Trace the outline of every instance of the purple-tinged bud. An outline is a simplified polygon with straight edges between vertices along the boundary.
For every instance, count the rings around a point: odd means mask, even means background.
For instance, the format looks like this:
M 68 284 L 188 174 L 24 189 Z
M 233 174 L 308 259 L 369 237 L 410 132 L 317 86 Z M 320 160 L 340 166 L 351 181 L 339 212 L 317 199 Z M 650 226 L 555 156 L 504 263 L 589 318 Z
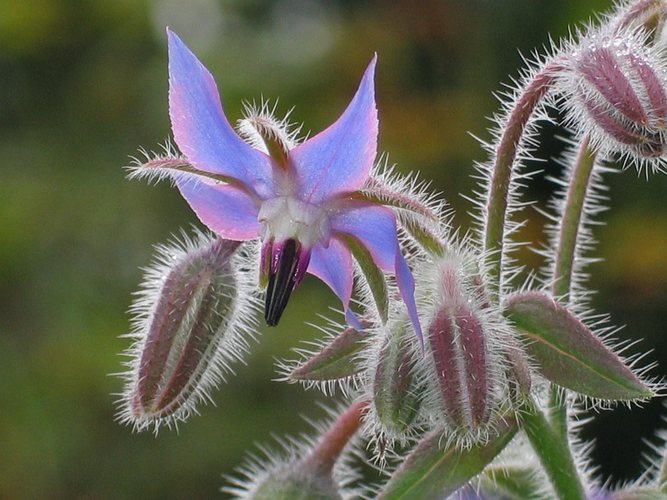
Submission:
M 428 341 L 445 412 L 455 427 L 474 429 L 487 422 L 490 414 L 489 379 L 489 372 L 485 334 L 481 322 L 464 304 L 451 306 L 443 304 L 428 328 Z
M 593 145 L 608 154 L 621 154 L 641 164 L 664 156 L 667 151 L 667 67 L 659 50 L 651 46 L 647 38 L 636 31 L 622 31 L 592 35 L 582 41 L 579 48 L 571 54 L 567 70 L 561 75 L 560 88 L 565 96 L 564 103 L 568 109 L 568 119 L 573 126 L 589 134 Z
M 249 287 L 235 270 L 239 264 L 235 253 L 240 243 L 199 235 L 192 241 L 186 240 L 182 245 L 159 247 L 158 263 L 148 270 L 144 287 L 132 309 L 136 313 L 133 337 L 137 340 L 127 353 L 132 357 L 130 372 L 124 375 L 128 383 L 121 400 L 120 420 L 131 424 L 138 430 L 170 424 L 185 420 L 194 410 L 198 400 L 209 399 L 208 390 L 219 383 L 230 362 L 239 358 L 246 342 L 237 338 L 245 316 L 253 312 L 253 302 L 248 293 Z
M 222 489 L 239 499 L 256 500 L 292 499 L 297 500 L 329 500 L 342 499 L 341 489 L 343 485 L 334 477 L 334 468 L 348 443 L 358 430 L 367 405 L 365 401 L 355 402 L 335 420 L 329 429 L 323 432 L 315 444 L 289 443 L 289 456 L 283 459 L 268 456 L 268 464 L 255 459 L 238 470 L 243 478 L 230 478 L 233 485 Z
M 297 363 L 281 363 L 287 382 L 303 382 L 307 385 L 314 384 L 322 384 L 326 391 L 327 386 L 335 382 L 342 382 L 357 376 L 362 369 L 357 358 L 360 352 L 365 346 L 365 335 L 350 327 L 346 327 L 327 343 L 323 342 L 319 351 L 306 354 L 302 352 L 303 360 Z M 361 324 L 369 324 L 365 322 Z
M 422 404 L 431 419 L 437 422 L 464 448 L 489 438 L 502 415 L 519 402 L 519 395 L 530 390 L 530 373 L 518 343 L 514 339 L 512 330 L 499 307 L 489 299 L 485 283 L 486 277 L 482 262 L 475 254 L 463 248 L 435 260 L 432 265 L 426 265 L 417 277 L 421 292 L 419 299 L 421 313 L 428 323 L 423 361 L 419 363 L 419 376 L 426 386 Z

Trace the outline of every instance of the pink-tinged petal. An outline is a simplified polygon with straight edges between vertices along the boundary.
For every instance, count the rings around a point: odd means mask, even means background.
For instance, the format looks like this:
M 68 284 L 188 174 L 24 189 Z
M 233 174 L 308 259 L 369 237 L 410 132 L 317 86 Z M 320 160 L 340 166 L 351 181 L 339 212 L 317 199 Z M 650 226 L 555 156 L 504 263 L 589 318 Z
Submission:
M 227 239 L 241 241 L 253 239 L 259 237 L 260 225 L 257 220 L 258 210 L 257 206 L 247 193 L 232 185 L 208 184 L 192 178 L 180 178 L 176 183 L 181 193 L 204 225 L 222 237 Z
M 346 319 L 350 325 L 359 331 L 363 329 L 358 319 L 349 308 L 349 304 L 353 288 L 353 263 L 350 250 L 341 242 L 337 238 L 332 238 L 327 249 L 319 244 L 315 245 L 312 250 L 308 272 L 319 278 L 329 286 L 340 299 L 346 314 Z
M 342 192 L 350 192 L 360 189 L 368 177 L 376 156 L 378 128 L 377 111 L 374 98 L 374 71 L 377 57 L 373 57 L 363 77 L 358 90 L 347 108 L 336 122 L 320 133 L 290 151 L 290 160 L 297 174 L 299 185 L 299 194 L 302 199 L 315 204 Z
M 415 285 L 413 276 L 399 248 L 395 215 L 392 210 L 386 207 L 359 202 L 354 202 L 347 204 L 332 220 L 332 231 L 336 232 L 350 234 L 356 237 L 369 251 L 376 265 L 386 271 L 395 273 L 397 284 L 418 338 L 422 342 L 422 332 L 418 317 L 414 293 Z
M 213 77 L 176 34 L 168 29 L 169 61 L 169 112 L 175 141 L 182 152 L 197 168 L 237 179 L 248 186 L 261 197 L 266 198 L 272 193 L 272 170 L 271 161 L 268 156 L 245 143 L 234 131 L 224 114 L 219 94 Z

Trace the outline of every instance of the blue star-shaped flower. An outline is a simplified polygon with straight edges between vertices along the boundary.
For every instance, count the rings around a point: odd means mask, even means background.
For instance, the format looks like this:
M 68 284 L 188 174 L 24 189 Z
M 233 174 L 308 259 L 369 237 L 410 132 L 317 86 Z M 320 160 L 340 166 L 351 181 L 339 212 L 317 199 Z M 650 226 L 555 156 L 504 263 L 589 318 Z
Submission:
M 349 323 L 360 328 L 359 322 L 349 308 L 353 285 L 353 262 L 351 246 L 360 246 L 381 270 L 395 274 L 398 286 L 417 334 L 421 337 L 414 296 L 414 279 L 399 248 L 396 220 L 393 210 L 358 195 L 371 172 L 376 157 L 378 121 L 374 97 L 374 80 L 375 58 L 371 61 L 351 102 L 336 122 L 320 133 L 300 144 L 274 151 L 249 145 L 234 131 L 224 114 L 218 91 L 213 77 L 176 34 L 168 30 L 169 56 L 169 110 L 175 142 L 193 168 L 189 173 L 176 176 L 176 183 L 181 193 L 204 224 L 223 238 L 242 241 L 262 238 L 261 273 L 267 283 L 265 317 L 269 325 L 277 324 L 291 294 L 308 271 L 326 283 L 341 300 Z

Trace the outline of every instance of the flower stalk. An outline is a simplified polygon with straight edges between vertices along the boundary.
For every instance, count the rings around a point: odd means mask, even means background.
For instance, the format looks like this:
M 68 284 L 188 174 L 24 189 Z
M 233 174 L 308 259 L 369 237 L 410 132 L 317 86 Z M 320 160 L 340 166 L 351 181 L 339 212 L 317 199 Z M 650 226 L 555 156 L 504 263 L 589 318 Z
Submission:
M 557 238 L 552 279 L 552 294 L 566 304 L 569 302 L 579 231 L 582 220 L 586 197 L 588 192 L 597 155 L 590 147 L 590 141 L 588 137 L 584 137 L 581 141 L 571 172 L 571 178 L 567 191 Z M 568 434 L 566 393 L 562 389 L 552 384 L 550 391 L 549 415 L 551 422 L 563 442 L 567 444 Z
M 497 295 L 502 285 L 501 280 L 501 271 L 503 263 L 503 250 L 508 206 L 510 198 L 510 187 L 514 171 L 518 150 L 530 120 L 538 106 L 556 81 L 558 73 L 562 68 L 562 62 L 558 60 L 553 60 L 543 66 L 531 79 L 523 89 L 521 94 L 512 109 L 502 130 L 491 169 L 492 174 L 488 188 L 483 244 L 485 250 L 489 256 L 489 271 L 494 280 L 490 293 Z
M 561 436 L 548 421 L 543 413 L 534 402 L 528 401 L 524 406 L 524 411 L 521 416 L 523 429 L 547 474 L 556 493 L 561 500 L 584 500 L 586 497 L 584 488 L 567 442 L 564 442 Z

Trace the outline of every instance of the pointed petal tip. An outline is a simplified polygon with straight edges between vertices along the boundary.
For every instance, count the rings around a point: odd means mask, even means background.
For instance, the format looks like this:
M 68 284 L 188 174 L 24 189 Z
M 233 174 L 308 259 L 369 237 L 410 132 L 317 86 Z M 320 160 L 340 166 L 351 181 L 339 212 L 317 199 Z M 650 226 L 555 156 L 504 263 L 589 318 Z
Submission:
M 169 48 L 171 48 L 176 44 L 184 45 L 184 43 L 178 35 L 172 30 L 170 26 L 166 26 L 165 31 L 167 36 L 168 44 Z
M 374 78 L 376 61 L 375 55 L 365 70 L 354 95 L 345 110 L 334 123 L 327 128 L 290 151 L 290 156 L 300 183 L 300 197 L 313 203 L 332 198 L 341 193 L 356 191 L 362 187 L 370 173 L 377 154 L 378 116 L 375 94 Z
M 423 352 L 424 345 L 423 334 L 419 318 L 415 297 L 415 283 L 414 278 L 410 269 L 398 246 L 396 247 L 395 269 L 395 273 L 398 286 L 416 335 Z

